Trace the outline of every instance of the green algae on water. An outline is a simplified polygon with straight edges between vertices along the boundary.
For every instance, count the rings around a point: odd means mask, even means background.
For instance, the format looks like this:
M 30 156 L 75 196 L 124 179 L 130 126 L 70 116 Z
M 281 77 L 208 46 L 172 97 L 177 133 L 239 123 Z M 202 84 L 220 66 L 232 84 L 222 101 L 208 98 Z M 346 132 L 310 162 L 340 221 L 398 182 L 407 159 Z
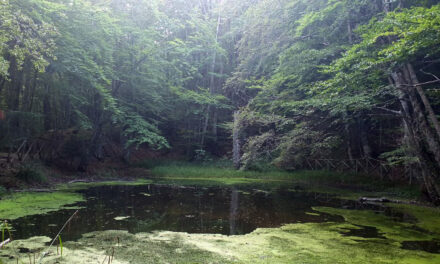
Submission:
M 71 204 L 84 200 L 83 196 L 79 193 L 69 192 L 25 192 L 21 193 L 15 193 L 3 198 L 0 202 L 0 219 L 7 219 L 12 220 L 29 215 L 42 214 L 61 209 L 65 206 Z
M 65 243 L 66 253 L 62 259 L 58 258 L 58 263 L 87 263 L 81 260 L 82 256 L 90 256 L 91 253 L 95 254 L 95 261 L 102 261 L 106 255 L 111 255 L 114 248 L 114 263 L 183 263 L 247 263 L 258 264 L 268 263 L 289 264 L 293 263 L 312 264 L 349 264 L 353 263 L 362 264 L 421 264 L 440 263 L 440 254 L 433 254 L 428 252 L 402 249 L 399 244 L 385 239 L 374 239 L 358 240 L 342 234 L 337 231 L 343 227 L 356 227 L 347 223 L 307 223 L 305 224 L 290 224 L 277 228 L 260 228 L 251 233 L 244 235 L 194 234 L 179 232 L 161 231 L 150 233 L 131 234 L 126 231 L 99 231 L 86 234 L 78 241 Z M 21 253 L 20 258 L 26 260 L 27 256 Z
M 408 204 L 389 204 L 388 206 L 392 207 L 395 210 L 402 213 L 411 215 L 417 219 L 416 226 L 425 230 L 436 233 L 440 236 L 440 208 L 421 206 L 414 205 Z
M 57 190 L 62 191 L 73 191 L 82 190 L 94 187 L 105 186 L 138 186 L 150 184 L 154 181 L 147 179 L 138 179 L 134 181 L 111 181 L 89 182 L 81 182 L 69 183 L 57 185 Z
M 404 222 L 399 219 L 395 219 L 382 213 L 369 210 L 354 210 L 325 207 L 314 207 L 313 209 L 317 211 L 326 213 L 340 215 L 350 224 L 358 226 L 369 226 L 374 227 L 387 238 L 394 241 L 401 242 L 409 240 L 412 241 L 422 241 L 440 238 L 439 228 L 437 225 L 440 221 L 438 217 L 440 216 L 438 210 L 434 208 L 423 207 L 411 205 L 390 205 L 396 208 L 399 213 L 408 214 L 407 218 L 414 217 L 414 221 L 406 221 Z
M 48 252 L 48 244 L 51 240 L 51 238 L 43 236 L 38 236 L 23 240 L 15 240 L 2 249 L 0 257 L 0 263 L 5 264 L 28 263 L 40 263 L 37 261 L 41 258 L 41 263 L 47 264 L 66 263 L 78 264 L 82 263 L 86 264 L 93 263 L 108 263 L 109 254 L 105 250 L 91 247 L 85 247 L 82 249 L 78 249 L 63 246 L 63 252 L 62 256 L 58 247 L 51 247 Z M 116 264 L 128 264 L 128 261 L 112 259 L 111 263 Z M 43 252 L 49 253 L 42 257 Z

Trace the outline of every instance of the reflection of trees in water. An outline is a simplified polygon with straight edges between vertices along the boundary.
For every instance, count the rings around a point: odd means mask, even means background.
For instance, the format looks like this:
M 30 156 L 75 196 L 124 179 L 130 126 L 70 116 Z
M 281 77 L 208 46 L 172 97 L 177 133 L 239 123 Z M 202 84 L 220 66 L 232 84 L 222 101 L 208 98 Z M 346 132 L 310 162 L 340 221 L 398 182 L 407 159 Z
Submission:
M 238 192 L 236 189 L 232 189 L 231 195 L 230 208 L 229 226 L 229 230 L 230 230 L 229 234 L 232 235 L 236 234 L 236 221 L 238 213 L 238 204 L 239 206 L 238 199 Z
M 235 235 L 249 233 L 259 227 L 276 227 L 284 223 L 303 222 L 342 221 L 341 217 L 337 217 L 323 213 L 311 214 L 311 206 L 328 206 L 332 204 L 338 207 L 338 199 L 328 201 L 327 196 L 300 192 L 291 192 L 284 190 L 263 191 L 255 189 L 235 187 L 229 188 L 194 187 L 184 187 L 153 185 L 145 186 L 108 186 L 91 188 L 82 192 L 88 200 L 74 205 L 83 207 L 78 214 L 78 218 L 70 222 L 71 228 L 65 228 L 63 240 L 78 239 L 84 233 L 102 230 L 128 230 L 132 232 L 147 232 L 155 230 L 164 230 L 197 233 L 217 233 Z M 72 214 L 74 210 L 60 210 L 43 215 L 31 216 L 15 220 L 12 224 L 20 231 L 14 232 L 15 237 L 23 238 L 32 235 L 55 235 L 66 219 Z M 128 218 L 118 222 L 115 218 L 119 216 Z
M 155 212 L 154 211 L 149 218 L 141 220 L 135 219 L 131 219 L 133 220 L 129 222 L 132 222 L 131 229 L 130 231 L 135 233 L 151 231 L 161 229 L 163 226 L 162 222 L 163 223 L 166 217 L 166 213 L 162 213 L 162 214 Z

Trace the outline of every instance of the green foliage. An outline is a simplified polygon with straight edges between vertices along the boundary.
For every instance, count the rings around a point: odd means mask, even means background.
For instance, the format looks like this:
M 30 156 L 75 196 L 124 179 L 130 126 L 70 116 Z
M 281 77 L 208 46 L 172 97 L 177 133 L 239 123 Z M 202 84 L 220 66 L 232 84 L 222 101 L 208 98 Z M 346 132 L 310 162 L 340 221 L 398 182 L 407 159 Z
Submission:
M 440 5 L 434 0 L 396 1 L 385 5 L 383 1 L 355 0 L 264 0 L 223 1 L 193 0 L 177 1 L 143 0 L 126 2 L 79 0 L 74 1 L 11 0 L 0 2 L 0 107 L 6 110 L 6 122 L 0 122 L 0 147 L 14 149 L 24 139 L 33 140 L 48 131 L 78 129 L 88 136 L 67 143 L 64 150 L 72 152 L 83 161 L 95 157 L 101 160 L 106 143 L 118 143 L 124 146 L 127 158 L 132 148 L 170 149 L 191 159 L 209 161 L 230 151 L 230 125 L 234 110 L 240 110 L 241 163 L 243 168 L 261 170 L 275 165 L 281 168 L 301 168 L 306 159 L 334 158 L 345 159 L 372 157 L 386 159 L 393 165 L 414 164 L 418 161 L 407 151 L 401 151 L 401 121 L 397 114 L 399 93 L 389 81 L 390 72 L 408 62 L 413 64 L 423 80 L 436 77 L 440 43 Z M 438 94 L 433 90 L 427 94 L 438 112 Z
M 0 197 L 5 195 L 7 193 L 7 189 L 5 187 L 1 186 L 0 187 Z
M 120 117 L 119 123 L 122 124 L 123 130 L 123 135 L 128 139 L 125 145 L 126 149 L 132 146 L 138 147 L 142 144 L 146 144 L 151 147 L 159 149 L 164 148 L 168 148 L 170 147 L 167 141 L 164 137 L 160 136 L 160 132 L 157 127 L 148 122 L 144 119 L 137 113 L 133 112 L 125 111 Z
M 30 163 L 32 164 L 27 164 L 22 166 L 19 170 L 16 175 L 17 178 L 27 183 L 45 183 L 47 182 L 47 178 L 39 165 Z
M 1 242 L 5 241 L 6 239 L 6 232 L 10 239 L 11 237 L 12 239 L 11 230 L 11 226 L 7 224 L 9 223 L 6 221 L 4 221 L 0 223 L 1 237 Z
M 48 192 L 44 193 L 40 192 L 30 192 L 28 193 L 13 193 L 5 197 L 0 200 L 0 218 L 12 220 L 29 215 L 41 214 L 53 211 L 57 211 L 65 205 L 71 204 L 82 201 L 84 200 L 81 194 L 70 192 Z

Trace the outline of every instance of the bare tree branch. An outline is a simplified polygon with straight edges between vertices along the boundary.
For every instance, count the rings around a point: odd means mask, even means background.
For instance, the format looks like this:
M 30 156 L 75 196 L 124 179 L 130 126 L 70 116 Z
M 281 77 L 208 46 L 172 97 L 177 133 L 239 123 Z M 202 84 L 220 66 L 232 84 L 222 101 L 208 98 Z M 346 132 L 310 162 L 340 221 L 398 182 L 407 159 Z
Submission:
M 436 83 L 439 83 L 440 81 L 440 79 L 436 80 L 435 80 L 422 83 L 412 84 L 401 84 L 402 86 L 413 87 L 425 85 Z
M 383 107 L 376 106 L 375 108 L 386 111 L 387 112 L 388 112 L 392 113 L 396 115 L 400 115 L 402 114 L 401 111 L 398 111 L 390 109 Z
M 435 75 L 431 73 L 427 72 L 426 72 L 422 69 L 420 69 L 421 72 L 427 75 L 433 76 L 436 80 L 440 80 L 440 78 L 439 78 Z

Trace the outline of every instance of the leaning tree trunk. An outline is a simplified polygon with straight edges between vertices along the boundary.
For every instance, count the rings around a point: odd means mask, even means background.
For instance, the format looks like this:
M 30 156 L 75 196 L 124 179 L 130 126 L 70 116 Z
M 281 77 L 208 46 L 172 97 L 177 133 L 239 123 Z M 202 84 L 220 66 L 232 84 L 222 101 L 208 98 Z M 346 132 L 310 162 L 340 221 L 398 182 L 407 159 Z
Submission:
M 431 151 L 434 156 L 434 158 L 439 165 L 440 163 L 440 144 L 427 120 L 426 116 L 416 95 L 414 89 L 411 87 L 406 88 L 414 112 L 415 118 L 415 123 L 418 127 L 423 137 L 422 137 L 426 142 L 430 151 Z M 404 76 L 408 83 L 412 84 L 410 75 L 408 70 L 404 67 Z
M 422 175 L 423 185 L 431 201 L 436 204 L 440 204 L 440 189 L 436 181 L 436 176 L 437 170 L 430 161 L 432 159 L 424 148 L 424 141 L 426 141 L 427 131 L 421 113 L 419 104 L 411 93 L 411 90 L 403 85 L 405 83 L 403 75 L 401 72 L 393 72 L 392 77 L 396 88 L 399 94 L 399 101 L 401 105 L 402 121 L 403 123 L 405 136 L 408 138 L 407 142 L 409 143 L 408 147 L 412 150 L 418 159 Z
M 419 95 L 428 114 L 429 119 L 433 126 L 435 130 L 437 135 L 437 139 L 440 140 L 440 124 L 432 107 L 422 87 L 421 87 L 416 74 L 412 65 L 413 64 L 407 63 L 406 68 L 408 72 L 408 76 L 411 81 L 411 84 L 415 86 L 416 90 Z

